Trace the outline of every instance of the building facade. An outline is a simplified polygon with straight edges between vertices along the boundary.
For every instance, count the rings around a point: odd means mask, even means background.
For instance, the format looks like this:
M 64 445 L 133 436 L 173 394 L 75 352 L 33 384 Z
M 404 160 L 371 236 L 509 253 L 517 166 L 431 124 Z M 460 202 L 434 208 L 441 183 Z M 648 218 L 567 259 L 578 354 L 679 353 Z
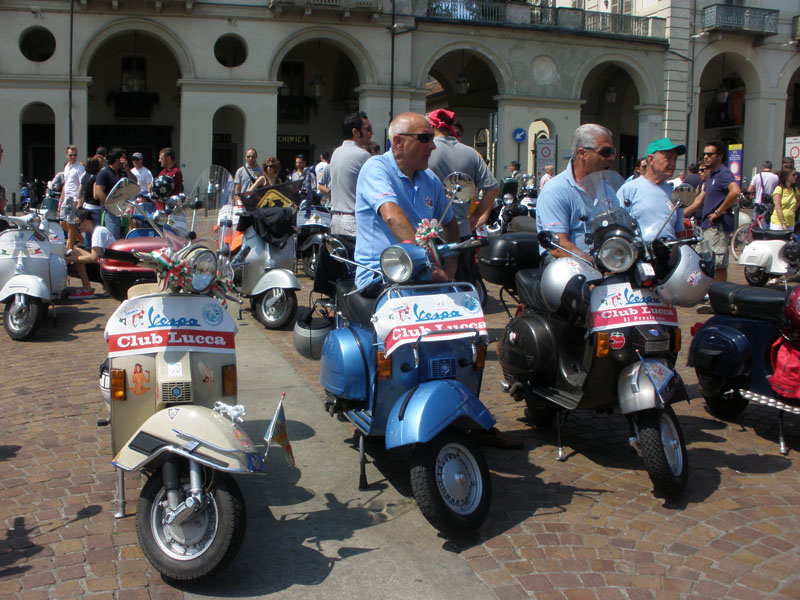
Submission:
M 63 165 L 65 145 L 75 142 L 83 159 L 99 145 L 143 152 L 146 165 L 155 170 L 158 149 L 174 146 L 188 186 L 212 162 L 233 170 L 243 162 L 245 148 L 256 147 L 261 159 L 274 155 L 289 169 L 300 152 L 313 161 L 340 143 L 342 116 L 357 109 L 367 112 L 375 128 L 375 141 L 382 141 L 392 115 L 408 110 L 423 112 L 444 106 L 453 109 L 465 128 L 465 139 L 488 157 L 497 176 L 504 176 L 510 160 L 519 160 L 529 173 L 552 160 L 560 171 L 569 157 L 572 132 L 582 122 L 602 122 L 614 132 L 619 170 L 626 174 L 650 140 L 666 135 L 688 144 L 690 161 L 707 138 L 743 143 L 745 172 L 764 159 L 779 160 L 784 152 L 784 137 L 800 133 L 800 117 L 794 103 L 800 65 L 796 19 L 800 3 L 764 0 L 754 7 L 717 5 L 699 0 L 500 2 L 468 0 L 177 0 L 48 0 L 32 5 L 21 0 L 6 0 L 0 6 L 4 34 L 0 43 L 0 79 L 4 108 L 0 116 L 0 141 L 6 150 L 0 168 L 0 183 L 13 192 L 19 175 L 48 179 Z M 541 136 L 555 140 L 544 158 L 534 151 Z

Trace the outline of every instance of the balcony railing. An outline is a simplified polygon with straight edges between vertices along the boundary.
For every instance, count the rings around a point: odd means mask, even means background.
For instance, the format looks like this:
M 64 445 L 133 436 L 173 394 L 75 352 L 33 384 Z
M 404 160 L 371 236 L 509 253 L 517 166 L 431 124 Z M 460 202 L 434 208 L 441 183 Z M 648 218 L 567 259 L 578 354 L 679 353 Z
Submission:
M 773 10 L 729 5 L 715 4 L 704 8 L 702 15 L 702 26 L 704 31 L 727 31 L 761 36 L 777 35 L 779 10 Z
M 585 11 L 584 14 L 584 29 L 588 31 L 603 32 L 617 34 L 632 35 L 644 37 L 649 35 L 649 19 L 646 17 L 642 17 L 624 14 Z
M 306 9 L 338 10 L 341 11 L 358 11 L 381 12 L 383 5 L 383 0 L 269 0 L 269 7 L 273 9 L 280 7 L 296 7 Z

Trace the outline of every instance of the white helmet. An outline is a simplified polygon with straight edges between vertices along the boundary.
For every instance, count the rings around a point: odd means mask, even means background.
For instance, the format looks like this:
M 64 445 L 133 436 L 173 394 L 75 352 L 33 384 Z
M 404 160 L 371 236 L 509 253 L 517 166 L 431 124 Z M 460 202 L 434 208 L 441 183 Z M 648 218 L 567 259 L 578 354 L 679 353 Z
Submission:
M 593 281 L 602 279 L 602 274 L 584 261 L 569 257 L 563 257 L 554 260 L 544 268 L 539 284 L 542 297 L 549 310 L 556 313 L 561 307 L 572 308 L 578 308 L 572 306 L 576 290 L 571 287 L 577 284 L 582 288 L 585 281 Z M 565 293 L 568 289 L 572 293 Z
M 667 303 L 679 306 L 693 306 L 702 300 L 713 283 L 715 268 L 714 258 L 705 242 L 701 242 L 698 246 L 699 253 L 687 245 L 673 246 L 671 250 L 669 261 L 669 269 L 665 276 L 658 278 L 655 289 L 658 295 Z

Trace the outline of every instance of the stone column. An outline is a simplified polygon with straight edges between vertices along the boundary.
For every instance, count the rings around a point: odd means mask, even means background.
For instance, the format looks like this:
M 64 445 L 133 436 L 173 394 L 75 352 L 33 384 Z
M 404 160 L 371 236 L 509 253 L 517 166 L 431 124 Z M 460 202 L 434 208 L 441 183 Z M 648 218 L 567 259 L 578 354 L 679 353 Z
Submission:
M 777 172 L 780 167 L 780 162 L 785 152 L 783 135 L 787 96 L 786 93 L 764 92 L 757 91 L 745 95 L 746 112 L 744 117 L 742 163 L 742 175 L 750 179 L 754 165 L 760 172 L 760 165 L 765 160 L 771 160 L 773 164 L 773 170 Z
M 638 146 L 637 156 L 643 157 L 649 143 L 657 139 L 665 137 L 663 117 L 664 113 L 664 107 L 659 105 L 638 105 L 634 107 L 638 114 Z M 673 139 L 677 144 L 678 140 Z

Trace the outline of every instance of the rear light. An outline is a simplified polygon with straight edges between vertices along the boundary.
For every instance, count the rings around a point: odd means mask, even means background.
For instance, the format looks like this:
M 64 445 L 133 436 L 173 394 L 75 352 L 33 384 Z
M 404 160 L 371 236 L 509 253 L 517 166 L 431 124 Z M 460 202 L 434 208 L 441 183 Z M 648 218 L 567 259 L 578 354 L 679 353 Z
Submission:
M 379 350 L 376 355 L 377 363 L 377 379 L 391 379 L 392 373 L 392 361 L 391 357 L 386 357 L 385 353 Z
M 126 377 L 124 369 L 110 369 L 110 384 L 111 400 L 126 401 Z
M 682 343 L 682 334 L 680 328 L 675 327 L 672 331 L 671 338 L 671 351 L 675 353 L 681 352 L 680 351 Z
M 596 342 L 595 357 L 600 358 L 604 358 L 608 356 L 610 351 L 610 337 L 608 332 L 598 332 L 596 335 Z
M 699 331 L 705 324 L 705 322 L 696 322 L 690 329 L 690 333 L 692 337 L 695 337 Z
M 477 343 L 474 347 L 474 359 L 473 370 L 481 371 L 485 368 L 485 364 L 487 349 L 487 344 Z
M 236 364 L 222 366 L 223 390 L 223 395 L 229 396 L 237 394 L 237 387 L 238 389 Z

